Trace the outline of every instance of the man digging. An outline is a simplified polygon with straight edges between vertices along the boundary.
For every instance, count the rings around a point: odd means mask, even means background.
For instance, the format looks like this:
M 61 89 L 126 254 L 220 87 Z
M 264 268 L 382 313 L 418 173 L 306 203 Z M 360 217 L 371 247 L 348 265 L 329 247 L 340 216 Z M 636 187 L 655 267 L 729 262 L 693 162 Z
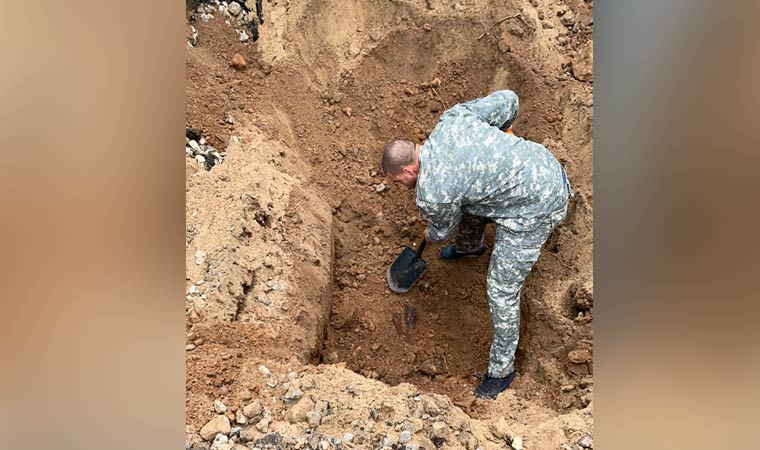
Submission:
M 455 261 L 463 257 L 479 257 L 487 251 L 483 242 L 485 224 L 496 223 L 496 234 L 487 277 L 487 291 L 493 327 L 493 337 L 487 374 L 474 392 L 479 397 L 494 398 L 508 387 L 514 379 L 514 361 L 519 335 L 519 312 L 520 292 L 526 278 L 539 256 L 542 245 L 565 216 L 569 198 L 572 193 L 564 168 L 544 146 L 513 135 L 510 130 L 518 111 L 518 97 L 513 91 L 502 90 L 480 99 L 456 105 L 442 114 L 440 120 L 426 141 L 421 146 L 408 140 L 396 139 L 385 144 L 381 163 L 386 176 L 391 180 L 416 189 L 416 205 L 429 223 L 424 236 L 431 242 L 444 241 L 458 227 L 455 243 L 440 249 L 439 258 L 445 261 Z

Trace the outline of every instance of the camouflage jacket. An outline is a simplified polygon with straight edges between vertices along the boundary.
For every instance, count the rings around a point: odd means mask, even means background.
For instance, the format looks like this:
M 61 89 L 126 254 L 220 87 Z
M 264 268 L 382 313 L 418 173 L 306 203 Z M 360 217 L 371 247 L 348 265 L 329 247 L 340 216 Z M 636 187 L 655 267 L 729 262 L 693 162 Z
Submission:
M 561 221 L 565 213 L 567 192 L 561 165 L 546 148 L 541 145 L 504 132 L 500 129 L 509 125 L 515 120 L 518 110 L 518 97 L 513 91 L 502 90 L 483 98 L 456 105 L 444 112 L 428 139 L 421 147 L 419 157 L 420 166 L 416 188 L 416 203 L 421 213 L 429 222 L 430 240 L 441 241 L 451 235 L 464 213 L 488 218 L 514 231 L 531 231 L 541 223 Z

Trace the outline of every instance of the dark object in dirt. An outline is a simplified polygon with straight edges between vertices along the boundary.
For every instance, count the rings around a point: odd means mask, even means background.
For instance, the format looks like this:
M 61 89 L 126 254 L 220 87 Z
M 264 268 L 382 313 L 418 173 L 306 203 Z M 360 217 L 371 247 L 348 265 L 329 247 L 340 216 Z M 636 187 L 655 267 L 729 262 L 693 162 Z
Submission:
M 282 437 L 279 433 L 273 432 L 275 433 L 270 433 L 255 441 L 254 443 L 254 447 L 263 448 L 281 448 L 280 445 L 282 441 Z
M 480 398 L 487 398 L 494 399 L 511 384 L 515 375 L 514 371 L 506 377 L 502 378 L 494 378 L 487 375 L 475 391 L 475 395 Z
M 249 21 L 248 16 L 250 10 L 247 5 L 247 2 L 243 2 L 242 5 L 246 13 L 244 16 L 244 21 L 250 30 L 252 34 L 252 38 L 253 42 L 257 41 L 259 37 L 258 26 L 264 24 L 262 0 L 256 0 L 255 4 L 256 10 L 256 20 Z
M 220 162 L 220 158 L 215 154 L 215 150 L 212 148 L 210 149 L 205 157 L 205 161 L 204 168 L 208 171 Z
M 395 312 L 392 317 L 392 322 L 400 335 L 409 335 L 412 330 L 413 330 L 416 323 L 416 310 L 414 306 L 405 302 L 403 305 L 403 312 Z
M 423 238 L 416 252 L 409 247 L 405 247 L 399 257 L 393 263 L 387 271 L 386 276 L 390 288 L 393 292 L 400 293 L 406 293 L 427 269 L 428 265 L 421 257 L 423 251 L 426 245 L 426 240 Z
M 186 138 L 199 142 L 201 138 L 201 132 L 190 127 L 186 127 Z
M 424 374 L 432 377 L 446 372 L 443 368 L 441 363 L 442 362 L 436 359 L 429 359 L 422 362 L 418 367 L 419 371 Z

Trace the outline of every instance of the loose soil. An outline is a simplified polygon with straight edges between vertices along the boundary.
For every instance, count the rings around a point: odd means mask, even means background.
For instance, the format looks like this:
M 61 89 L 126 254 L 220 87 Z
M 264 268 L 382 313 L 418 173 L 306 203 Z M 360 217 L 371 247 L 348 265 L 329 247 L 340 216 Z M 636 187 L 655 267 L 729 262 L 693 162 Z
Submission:
M 188 363 L 187 388 L 188 443 L 201 443 L 198 431 L 215 414 L 210 404 L 219 398 L 229 406 L 228 416 L 253 399 L 262 399 L 273 419 L 259 434 L 274 430 L 292 441 L 307 428 L 339 438 L 362 427 L 347 410 L 378 410 L 378 405 L 404 398 L 435 398 L 445 412 L 440 415 L 458 438 L 431 440 L 436 447 L 469 448 L 468 432 L 485 448 L 501 448 L 512 439 L 493 432 L 498 419 L 524 436 L 526 448 L 560 448 L 591 432 L 593 279 L 592 98 L 592 5 L 582 1 L 509 1 L 498 6 L 486 0 L 444 1 L 315 0 L 264 2 L 265 21 L 258 42 L 240 43 L 233 18 L 219 13 L 206 22 L 190 10 L 187 22 L 198 30 L 197 45 L 187 47 L 187 126 L 201 131 L 207 142 L 225 153 L 224 163 L 206 171 L 192 159 L 187 160 Z M 423 141 L 446 108 L 505 87 L 519 93 L 521 109 L 513 130 L 519 135 L 544 144 L 566 167 L 575 192 L 566 221 L 553 233 L 523 290 L 516 382 L 496 402 L 477 400 L 471 394 L 486 366 L 492 332 L 485 287 L 489 255 L 453 264 L 441 262 L 435 256 L 440 246 L 429 246 L 425 254 L 431 268 L 407 295 L 394 294 L 386 287 L 385 270 L 404 246 L 418 241 L 425 226 L 414 205 L 414 192 L 384 181 L 378 161 L 383 143 L 395 136 Z M 295 407 L 281 399 L 289 384 L 303 381 L 302 374 L 318 380 L 311 396 L 329 397 L 332 420 L 315 427 L 298 426 L 285 415 Z M 354 448 L 382 447 L 378 438 L 414 415 L 416 408 L 396 406 L 386 413 L 399 424 L 367 432 L 367 441 Z M 236 52 L 244 57 L 248 67 L 241 72 L 228 66 Z M 414 434 L 430 439 L 432 422 Z M 257 369 L 265 364 L 274 375 L 266 378 Z M 345 389 L 368 386 L 361 397 Z M 492 247 L 493 229 L 487 230 L 487 244 Z M 273 376 L 280 384 L 269 388 Z

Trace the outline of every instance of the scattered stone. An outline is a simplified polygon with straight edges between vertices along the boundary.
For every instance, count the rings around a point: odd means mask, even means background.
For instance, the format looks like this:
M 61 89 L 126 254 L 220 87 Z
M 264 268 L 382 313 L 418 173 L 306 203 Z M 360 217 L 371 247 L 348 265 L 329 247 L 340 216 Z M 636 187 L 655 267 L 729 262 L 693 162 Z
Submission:
M 312 377 L 308 375 L 306 375 L 302 377 L 300 382 L 302 391 L 303 390 L 307 390 L 312 389 L 316 386 Z
M 265 435 L 260 438 L 255 440 L 254 444 L 254 448 L 282 448 L 282 443 L 283 439 L 281 435 L 277 432 L 273 432 Z
M 350 107 L 346 107 L 343 111 L 346 115 L 346 116 L 351 117 L 352 115 L 352 109 Z
M 196 265 L 201 265 L 205 262 L 206 258 L 206 253 L 201 250 L 197 250 L 195 256 L 195 261 Z
M 500 440 L 506 439 L 509 433 L 509 426 L 505 418 L 502 417 L 496 421 L 491 423 L 489 426 L 489 430 L 493 436 Z
M 431 396 L 427 395 L 420 396 L 422 406 L 424 412 L 432 417 L 438 416 L 441 412 L 440 408 Z
M 354 438 L 354 435 L 351 433 L 345 433 L 343 437 L 343 441 L 348 442 L 352 442 Z
M 411 441 L 412 436 L 410 431 L 405 430 L 400 433 L 399 439 L 399 443 L 404 444 L 405 444 Z
M 314 410 L 308 411 L 305 416 L 308 423 L 310 427 L 314 428 L 318 427 L 321 423 L 322 417 L 322 412 L 315 406 Z
M 560 388 L 562 392 L 569 392 L 575 389 L 575 385 L 571 385 L 565 385 Z
M 521 437 L 517 436 L 512 441 L 510 445 L 515 450 L 523 450 L 523 441 Z
M 445 422 L 439 421 L 435 421 L 431 426 L 431 435 L 432 439 L 437 440 L 449 441 L 449 428 Z
M 195 349 L 196 347 L 195 345 L 191 343 L 186 346 L 186 351 L 191 351 Z
M 592 438 L 588 435 L 584 435 L 577 443 L 578 445 L 584 448 L 590 449 L 593 448 L 593 442 Z
M 299 388 L 295 386 L 291 386 L 286 393 L 283 398 L 286 402 L 293 402 L 303 397 L 303 392 Z
M 239 34 L 239 40 L 244 43 L 248 41 L 250 37 L 249 36 L 246 32 L 245 30 L 241 30 Z
M 572 62 L 571 67 L 572 75 L 580 81 L 584 81 L 593 82 L 593 42 L 590 40 L 580 48 L 578 54 Z M 590 293 L 587 298 L 592 298 Z M 588 302 L 590 307 L 592 303 Z
M 433 0 L 426 0 L 426 5 L 427 9 L 431 10 L 435 9 L 435 7 L 433 3 Z
M 232 1 L 228 6 L 227 9 L 230 14 L 234 16 L 238 16 L 242 10 L 242 8 L 240 4 L 236 2 Z
M 231 431 L 231 425 L 228 418 L 223 415 L 217 415 L 204 425 L 201 429 L 200 434 L 203 439 L 207 441 L 211 441 L 218 433 L 227 434 Z
M 414 90 L 408 87 L 404 89 L 404 93 L 409 96 L 415 95 L 414 94 Z
M 271 376 L 271 372 L 270 371 L 266 366 L 263 365 L 258 368 L 258 369 L 260 373 L 267 377 L 269 377 Z
M 215 436 L 212 444 L 209 450 L 230 450 L 233 444 L 229 443 L 229 438 L 225 435 L 220 433 Z
M 369 36 L 372 41 L 376 42 L 380 40 L 381 38 L 381 34 L 377 31 L 370 31 Z
M 219 414 L 223 414 L 226 412 L 227 408 L 225 404 L 219 400 L 215 400 L 213 404 L 213 407 L 215 411 Z
M 342 97 L 340 94 L 336 94 L 334 95 L 328 99 L 328 103 L 331 105 L 338 104 L 342 101 Z
M 581 364 L 589 362 L 592 358 L 590 350 L 586 348 L 579 348 L 568 353 L 568 357 L 571 362 L 577 364 Z
M 257 428 L 260 432 L 264 433 L 268 432 L 269 425 L 271 422 L 271 417 L 267 416 L 266 416 L 260 420 L 256 425 L 256 430 Z
M 422 373 L 429 376 L 435 376 L 444 373 L 444 369 L 441 366 L 440 362 L 436 360 L 432 359 L 427 359 L 418 366 L 418 370 Z
M 197 30 L 194 26 L 191 26 L 191 31 L 189 35 L 187 37 L 187 43 L 193 47 L 197 44 L 199 34 Z
M 361 48 L 356 44 L 351 44 L 349 47 L 349 55 L 354 58 L 358 56 L 361 52 Z
M 426 31 L 431 31 L 432 29 L 432 25 L 428 23 L 426 23 L 423 25 L 423 29 Z
M 386 187 L 384 183 L 378 183 L 380 184 L 376 184 L 374 187 L 376 193 L 381 193 L 386 190 Z
M 230 63 L 231 67 L 237 70 L 244 70 L 247 66 L 246 62 L 244 58 L 241 54 L 237 53 L 233 56 L 233 57 Z
M 315 404 L 310 398 L 306 397 L 301 399 L 290 408 L 286 414 L 286 418 L 290 423 L 294 424 L 307 421 L 307 414 L 313 410 L 315 406 Z
M 240 425 L 246 425 L 248 421 L 246 416 L 244 413 L 242 408 L 240 408 L 236 411 L 235 418 L 235 423 L 239 424 Z M 235 429 L 234 427 L 233 430 Z
M 584 378 L 579 382 L 579 386 L 583 389 L 585 389 L 591 386 L 593 386 L 593 378 Z
M 277 379 L 273 377 L 270 381 L 267 382 L 267 386 L 271 388 L 273 388 L 277 386 L 278 385 L 278 381 Z
M 467 450 L 475 450 L 478 446 L 479 442 L 477 438 L 472 433 L 468 431 L 463 431 L 465 432 L 460 433 L 458 437 L 460 443 L 464 445 Z
M 262 406 L 260 401 L 258 399 L 244 406 L 242 409 L 243 414 L 248 418 L 254 418 L 260 415 L 262 411 Z

